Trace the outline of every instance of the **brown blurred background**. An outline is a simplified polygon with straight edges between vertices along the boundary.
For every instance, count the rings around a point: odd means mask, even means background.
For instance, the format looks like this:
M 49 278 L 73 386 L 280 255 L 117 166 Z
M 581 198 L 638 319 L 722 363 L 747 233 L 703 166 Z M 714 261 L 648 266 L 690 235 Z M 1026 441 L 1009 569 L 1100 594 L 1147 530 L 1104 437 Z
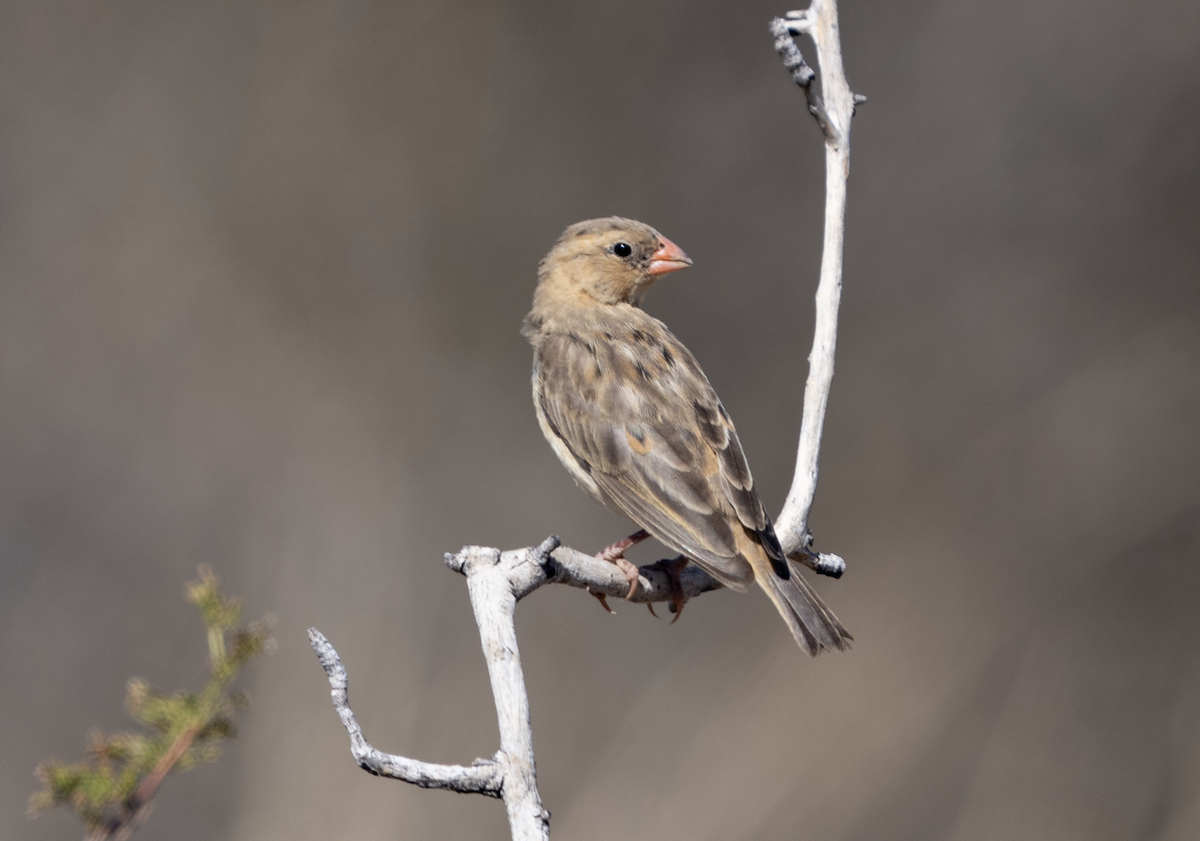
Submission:
M 821 232 L 823 162 L 820 136 L 774 52 L 765 24 L 789 7 L 760 2 L 226 2 L 13 0 L 0 9 L 0 838 L 79 838 L 72 815 L 23 816 L 37 760 L 79 758 L 89 727 L 125 728 L 124 683 L 136 674 L 167 690 L 203 681 L 203 635 L 181 587 L 207 561 L 255 615 L 275 611 L 279 651 L 250 671 L 251 707 L 221 762 L 168 781 L 141 839 L 506 838 L 505 810 L 495 801 L 418 790 L 358 771 L 303 630 L 318 625 L 346 658 L 355 708 L 375 745 L 431 761 L 466 762 L 497 749 L 492 702 L 463 581 L 444 567 L 441 553 L 471 542 L 515 549 L 557 532 L 573 547 L 597 549 L 629 528 L 577 490 L 539 434 L 528 395 L 529 349 L 516 331 L 530 301 L 536 262 L 568 222 L 613 212 L 644 219 L 687 249 L 697 267 L 660 284 L 646 304 L 696 352 L 736 421 L 769 508 L 780 508 L 794 459 Z M 761 593 L 706 595 L 673 627 L 630 605 L 609 616 L 581 592 L 553 587 L 518 609 L 543 796 L 558 839 L 1194 839 L 1200 833 L 1200 5 L 1193 1 L 846 2 L 842 38 L 852 86 L 870 97 L 854 123 L 842 332 L 813 522 L 819 547 L 848 558 L 846 578 L 816 584 L 858 640 L 851 654 L 805 659 Z

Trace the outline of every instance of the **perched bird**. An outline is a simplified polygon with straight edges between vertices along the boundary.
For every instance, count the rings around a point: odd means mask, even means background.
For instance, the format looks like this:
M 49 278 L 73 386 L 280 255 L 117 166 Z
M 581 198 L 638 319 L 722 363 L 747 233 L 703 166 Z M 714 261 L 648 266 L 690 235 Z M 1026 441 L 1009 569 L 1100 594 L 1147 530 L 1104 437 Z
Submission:
M 681 249 L 646 224 L 614 216 L 570 225 L 539 265 L 537 289 L 522 331 L 534 347 L 533 394 L 539 424 L 553 449 L 577 482 L 610 509 L 626 515 L 652 536 L 736 591 L 745 591 L 755 580 L 769 595 L 801 648 L 810 653 L 847 648 L 852 638 L 786 558 L 756 490 L 734 426 L 694 356 L 662 323 L 639 308 L 647 291 L 661 275 L 685 268 L 693 263 Z M 644 533 L 611 546 L 610 560 Z

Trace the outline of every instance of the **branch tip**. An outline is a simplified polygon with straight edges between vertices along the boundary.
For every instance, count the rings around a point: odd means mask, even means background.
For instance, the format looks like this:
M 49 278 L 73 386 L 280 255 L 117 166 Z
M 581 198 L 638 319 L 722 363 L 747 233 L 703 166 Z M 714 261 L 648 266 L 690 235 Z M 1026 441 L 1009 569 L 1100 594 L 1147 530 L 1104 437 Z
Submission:
M 806 18 L 789 21 L 778 17 L 771 20 L 769 29 L 774 38 L 774 46 L 783 61 L 784 66 L 791 74 L 794 82 L 803 89 L 806 97 L 808 110 L 816 120 L 828 144 L 840 145 L 842 138 L 832 124 L 821 97 L 812 84 L 816 74 L 805 61 L 802 54 L 793 39 L 793 35 L 810 31 Z
M 811 26 L 811 19 L 809 15 L 809 10 L 795 10 L 785 13 L 784 19 L 789 29 L 796 34 L 802 34 L 808 32 Z
M 552 534 L 542 541 L 535 551 L 541 563 L 545 563 L 548 559 L 551 553 L 562 545 L 560 536 Z
M 836 579 L 841 577 L 844 573 L 846 569 L 846 562 L 840 556 L 833 554 L 820 553 L 815 557 L 812 569 L 819 574 L 825 575 Z

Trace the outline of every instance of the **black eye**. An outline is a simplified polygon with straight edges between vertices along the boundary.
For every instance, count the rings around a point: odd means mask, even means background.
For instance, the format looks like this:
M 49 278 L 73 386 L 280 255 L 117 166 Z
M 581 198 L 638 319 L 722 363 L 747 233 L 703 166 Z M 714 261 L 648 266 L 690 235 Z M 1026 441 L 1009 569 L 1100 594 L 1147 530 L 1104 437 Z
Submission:
M 618 242 L 613 246 L 612 250 L 615 255 L 622 258 L 628 257 L 632 253 L 632 249 L 630 245 L 624 242 Z

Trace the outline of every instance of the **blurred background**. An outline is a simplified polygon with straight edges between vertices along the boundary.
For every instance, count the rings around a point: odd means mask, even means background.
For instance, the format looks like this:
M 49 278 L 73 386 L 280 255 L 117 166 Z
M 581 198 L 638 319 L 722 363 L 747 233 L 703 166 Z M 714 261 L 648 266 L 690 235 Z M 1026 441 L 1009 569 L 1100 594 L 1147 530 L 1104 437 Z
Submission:
M 577 489 L 540 436 L 529 397 L 530 350 L 517 331 L 533 292 L 535 265 L 567 223 L 613 213 L 644 219 L 685 248 L 697 266 L 660 283 L 645 305 L 695 351 L 736 422 L 769 509 L 778 511 L 792 475 L 821 238 L 824 156 L 819 132 L 772 48 L 766 22 L 789 7 L 759 2 L 342 2 L 13 0 L 0 8 L 0 837 L 31 840 L 80 837 L 74 815 L 24 816 L 38 760 L 81 758 L 89 727 L 128 728 L 123 687 L 136 674 L 165 689 L 200 686 L 205 676 L 203 629 L 181 590 L 209 562 L 252 617 L 275 612 L 278 650 L 246 675 L 253 701 L 222 761 L 167 781 L 140 839 L 507 838 L 501 804 L 374 779 L 356 768 L 304 630 L 315 624 L 338 646 L 351 675 L 351 701 L 376 747 L 431 761 L 467 763 L 498 748 L 494 710 L 464 583 L 441 559 L 468 542 L 515 549 L 557 532 L 574 548 L 596 550 L 630 530 Z M 627 604 L 611 617 L 579 590 L 544 588 L 517 610 L 543 795 L 557 839 L 1192 839 L 1200 833 L 1200 6 L 1195 1 L 844 2 L 843 49 L 852 87 L 870 98 L 854 122 L 842 327 L 813 521 L 818 548 L 847 558 L 847 576 L 815 584 L 857 640 L 850 654 L 805 659 L 762 594 L 715 593 L 694 601 L 675 626 Z

